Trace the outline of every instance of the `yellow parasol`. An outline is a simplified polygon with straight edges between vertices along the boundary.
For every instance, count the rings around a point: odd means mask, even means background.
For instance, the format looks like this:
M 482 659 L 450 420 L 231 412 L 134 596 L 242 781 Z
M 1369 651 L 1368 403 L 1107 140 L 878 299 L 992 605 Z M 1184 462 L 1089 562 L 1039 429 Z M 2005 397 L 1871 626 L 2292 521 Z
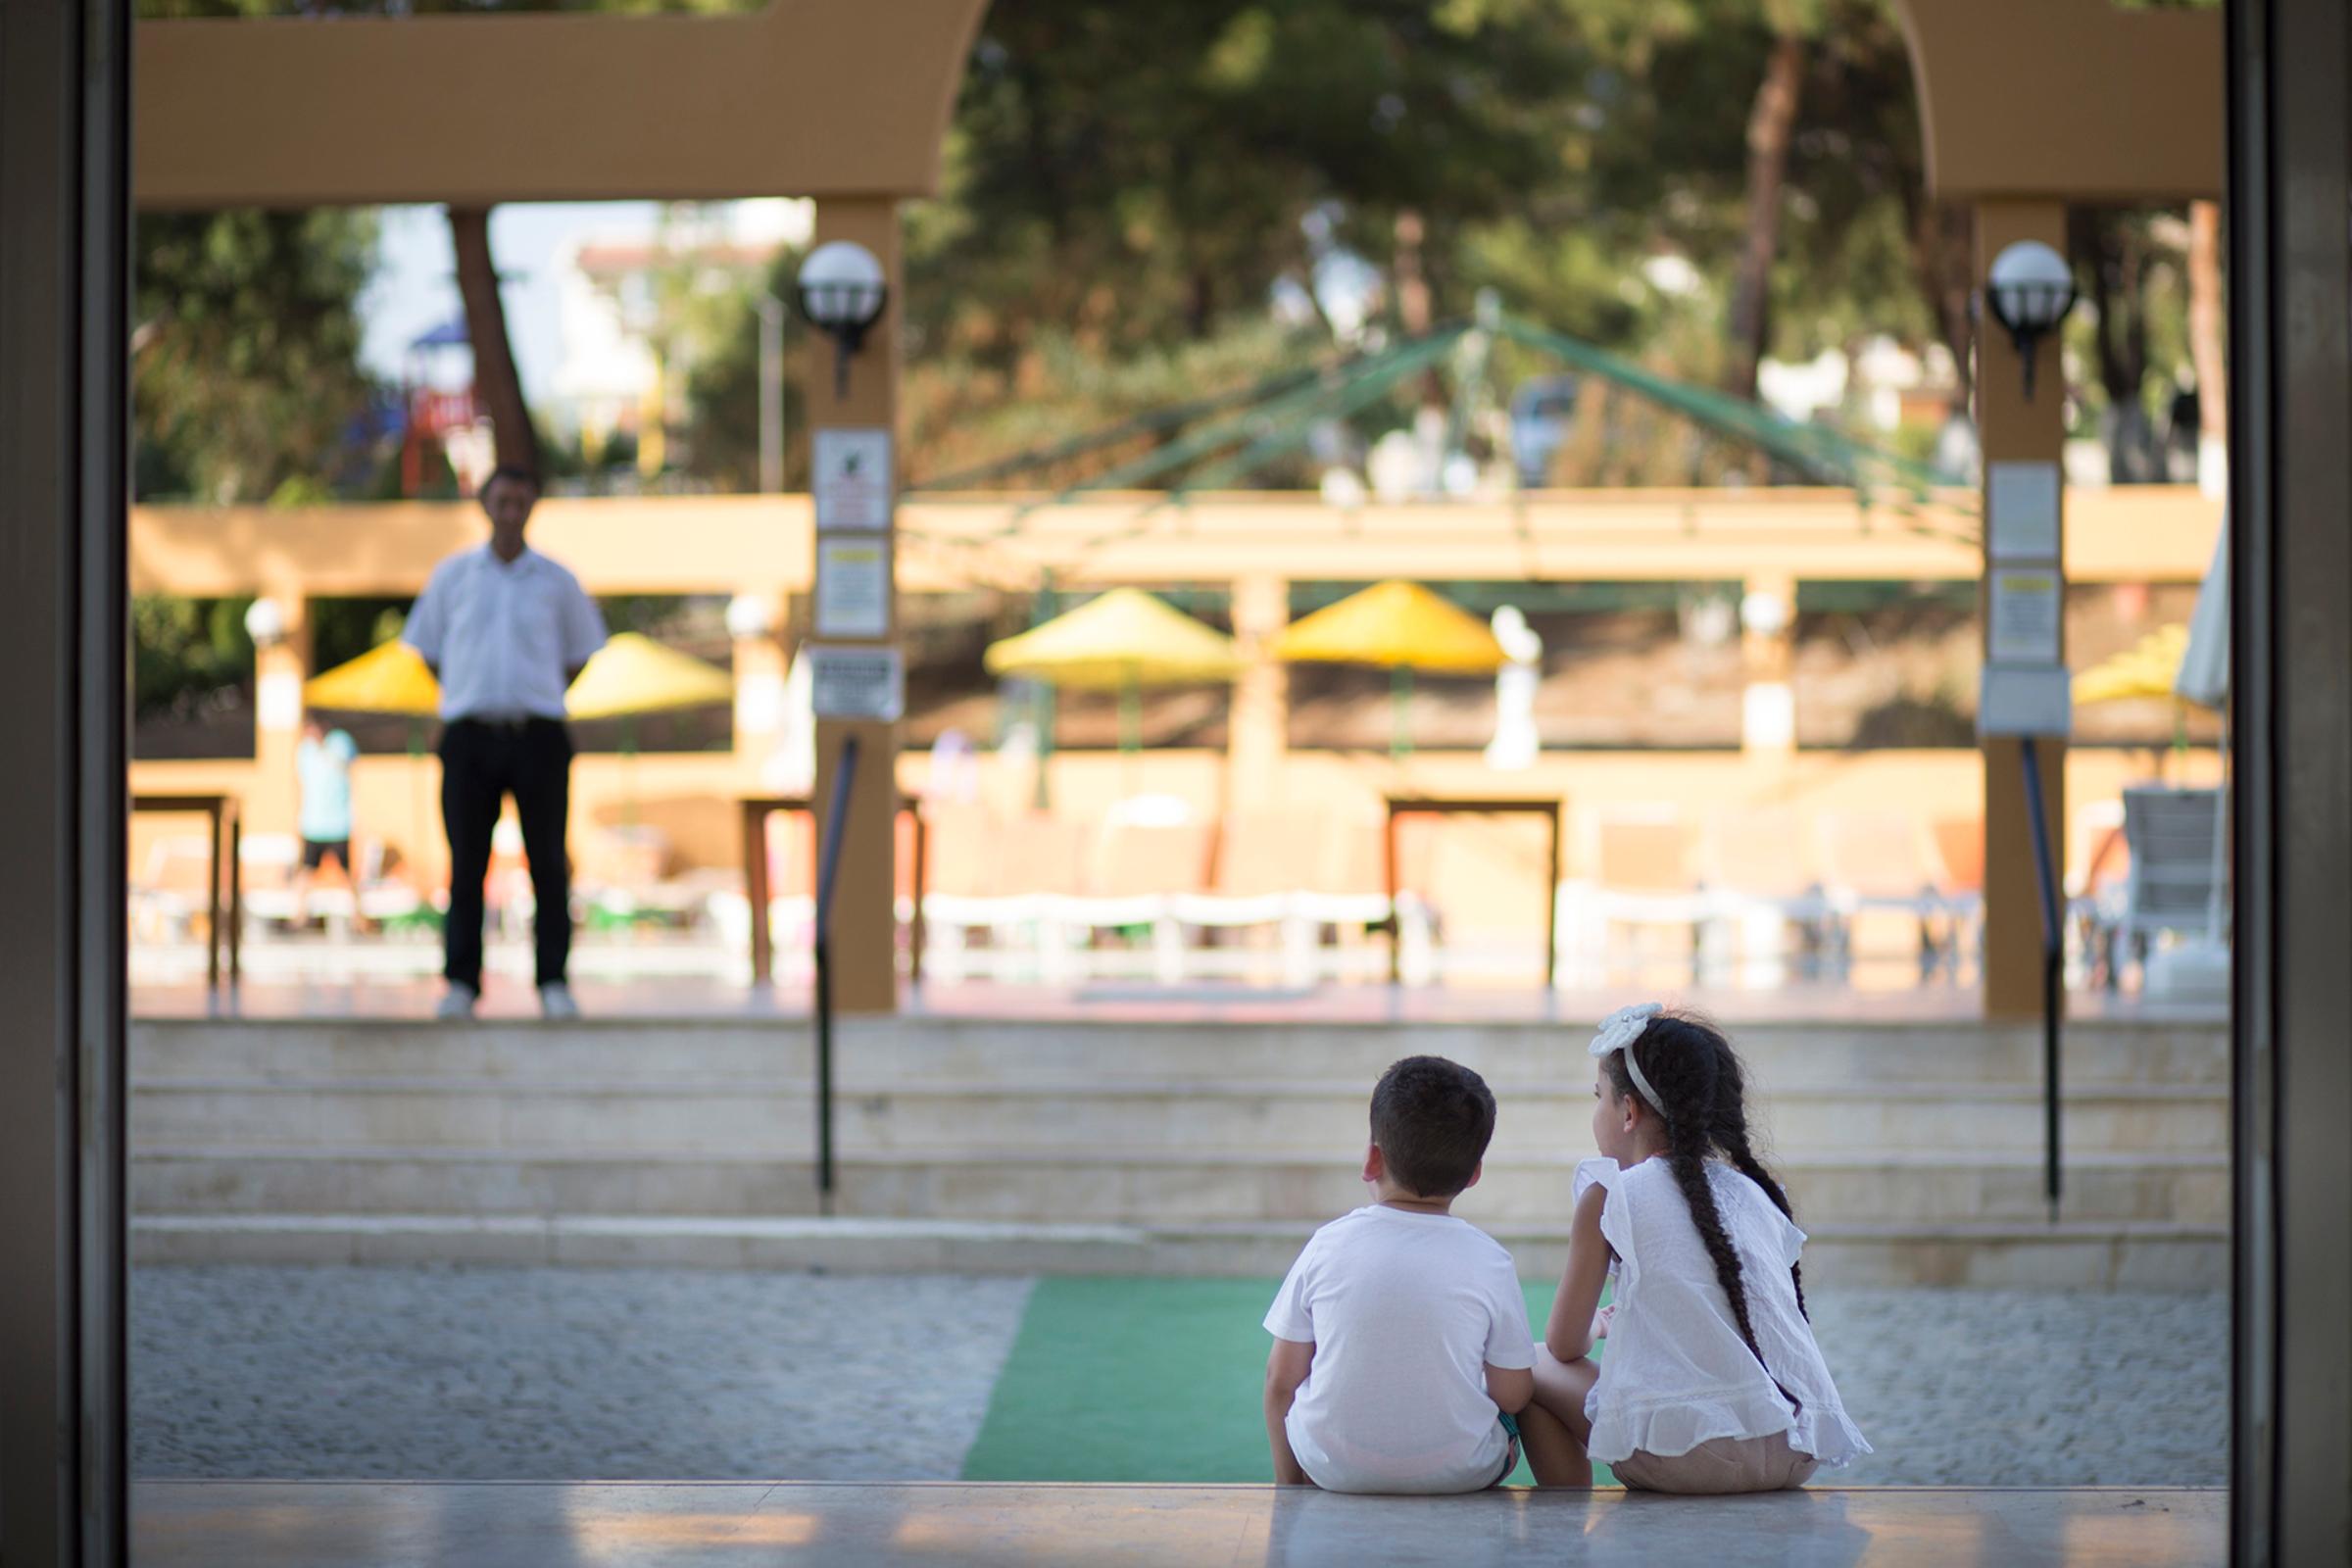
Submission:
M 1366 664 L 1391 669 L 1394 721 L 1392 755 L 1400 757 L 1409 750 L 1409 710 L 1414 670 L 1453 674 L 1490 674 L 1510 661 L 1488 624 L 1415 582 L 1392 580 L 1374 585 L 1291 624 L 1272 646 L 1276 657 L 1286 662 Z
M 624 825 L 635 826 L 637 808 L 635 717 L 642 714 L 714 705 L 733 700 L 733 679 L 726 671 L 638 633 L 624 632 L 613 635 L 590 660 L 565 693 L 565 710 L 572 719 L 619 718 L 619 748 L 626 779 L 622 817 Z
M 1208 684 L 1232 679 L 1241 666 L 1231 639 L 1150 594 L 1131 588 L 1117 588 L 1028 631 L 991 645 L 985 652 L 985 667 L 996 675 L 1030 678 L 1071 688 L 1112 690 L 1131 685 Z
M 734 682 L 726 671 L 635 632 L 614 634 L 590 661 L 566 692 L 565 707 L 570 718 L 581 719 L 622 717 L 731 702 Z
M 434 676 L 415 650 L 396 639 L 306 681 L 303 698 L 310 707 L 357 711 L 396 713 L 429 718 L 438 711 L 440 690 Z
M 2132 647 L 2106 660 L 2076 676 L 2072 685 L 2075 704 L 2083 706 L 2135 699 L 2177 700 L 2176 679 L 2190 637 L 2186 625 L 2173 624 L 2149 634 Z
M 1101 595 L 1077 609 L 1023 633 L 989 646 L 984 657 L 985 668 L 999 676 L 1028 678 L 1065 687 L 1118 691 L 1121 695 L 1121 750 L 1140 749 L 1140 691 L 1142 687 L 1220 683 L 1232 679 L 1243 667 L 1231 639 L 1152 595 L 1132 588 L 1117 588 Z

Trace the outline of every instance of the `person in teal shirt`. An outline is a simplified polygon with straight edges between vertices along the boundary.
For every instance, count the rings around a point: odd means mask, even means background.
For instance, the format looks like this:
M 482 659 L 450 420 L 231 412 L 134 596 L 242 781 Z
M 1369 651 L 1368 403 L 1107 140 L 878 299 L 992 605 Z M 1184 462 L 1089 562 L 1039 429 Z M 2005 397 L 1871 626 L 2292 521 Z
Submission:
M 301 866 L 296 889 L 296 921 L 307 921 L 307 896 L 311 879 L 329 859 L 334 862 L 337 874 L 355 883 L 351 846 L 353 823 L 350 766 L 358 752 L 351 734 L 341 729 L 327 730 L 318 717 L 307 714 L 296 757 L 299 791 L 298 828 L 302 841 Z

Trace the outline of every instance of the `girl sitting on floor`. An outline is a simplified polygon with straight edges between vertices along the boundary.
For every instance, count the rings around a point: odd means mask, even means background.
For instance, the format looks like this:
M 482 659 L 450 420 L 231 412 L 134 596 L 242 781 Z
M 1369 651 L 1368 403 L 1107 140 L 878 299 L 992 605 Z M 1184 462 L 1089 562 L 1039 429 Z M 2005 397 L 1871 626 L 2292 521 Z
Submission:
M 1797 1261 L 1803 1241 L 1783 1191 L 1749 1147 L 1740 1061 L 1722 1033 L 1647 1003 L 1613 1013 L 1589 1047 L 1596 1062 L 1592 1131 L 1602 1155 L 1578 1166 L 1568 1260 L 1538 1355 L 1535 1401 L 1519 1418 L 1528 1458 L 1541 1485 L 1591 1486 L 1591 1460 L 1605 1461 L 1628 1488 L 1681 1494 L 1734 1494 L 1800 1487 L 1821 1464 L 1839 1465 L 1871 1449 L 1844 1412 L 1806 1315 Z M 1605 1278 L 1616 1276 L 1614 1304 L 1596 1312 Z M 1609 1351 L 1596 1363 L 1590 1351 L 1605 1335 Z

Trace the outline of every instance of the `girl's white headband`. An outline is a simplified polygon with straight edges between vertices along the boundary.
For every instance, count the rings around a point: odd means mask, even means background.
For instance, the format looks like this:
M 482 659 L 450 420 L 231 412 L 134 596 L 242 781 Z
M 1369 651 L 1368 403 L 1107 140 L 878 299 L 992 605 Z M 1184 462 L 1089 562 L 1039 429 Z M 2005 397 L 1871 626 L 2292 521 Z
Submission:
M 1634 1054 L 1634 1047 L 1646 1030 L 1649 1021 L 1664 1011 L 1662 1004 L 1644 1003 L 1620 1008 L 1604 1019 L 1589 1047 L 1589 1054 L 1594 1058 L 1604 1058 L 1613 1052 L 1622 1051 L 1628 1074 L 1646 1103 L 1660 1114 L 1664 1114 L 1662 1102 L 1642 1073 Z

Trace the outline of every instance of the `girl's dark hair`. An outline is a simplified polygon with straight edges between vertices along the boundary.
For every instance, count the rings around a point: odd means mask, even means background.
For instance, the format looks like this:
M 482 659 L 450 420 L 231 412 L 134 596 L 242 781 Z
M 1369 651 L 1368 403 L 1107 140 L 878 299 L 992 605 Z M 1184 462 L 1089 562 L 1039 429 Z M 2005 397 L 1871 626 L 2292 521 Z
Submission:
M 1761 1363 L 1764 1359 L 1753 1331 L 1740 1259 L 1725 1228 L 1704 1165 L 1716 1152 L 1762 1189 L 1784 1215 L 1793 1217 L 1785 1192 L 1752 1151 L 1744 1107 L 1744 1075 L 1738 1054 L 1722 1033 L 1700 1018 L 1664 1012 L 1652 1018 L 1638 1041 L 1603 1057 L 1603 1067 L 1619 1097 L 1639 1099 L 1659 1118 L 1665 1130 L 1669 1167 L 1684 1195 L 1742 1338 Z M 1652 1104 L 1635 1084 L 1624 1057 L 1635 1052 L 1641 1071 L 1664 1103 Z M 1806 1314 L 1799 1266 L 1790 1269 L 1800 1314 Z

